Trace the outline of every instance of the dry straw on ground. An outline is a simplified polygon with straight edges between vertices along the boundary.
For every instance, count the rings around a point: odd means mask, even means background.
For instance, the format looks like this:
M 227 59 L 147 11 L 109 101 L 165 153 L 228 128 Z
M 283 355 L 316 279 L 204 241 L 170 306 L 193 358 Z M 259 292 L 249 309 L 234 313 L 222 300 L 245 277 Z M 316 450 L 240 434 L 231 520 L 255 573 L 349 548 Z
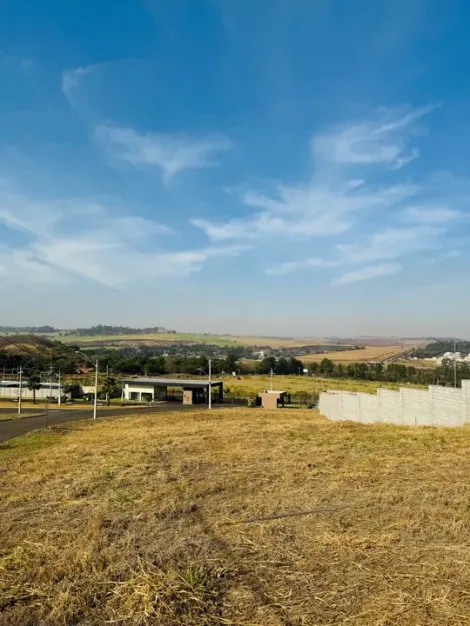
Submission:
M 408 429 L 390 426 L 330 423 L 309 410 L 264 411 L 260 409 L 223 409 L 210 412 L 173 413 L 70 426 L 0 446 L 1 521 L 0 536 L 0 622 L 1 626 L 142 624 L 300 626 L 340 624 L 359 625 L 470 625 L 470 433 L 469 429 Z

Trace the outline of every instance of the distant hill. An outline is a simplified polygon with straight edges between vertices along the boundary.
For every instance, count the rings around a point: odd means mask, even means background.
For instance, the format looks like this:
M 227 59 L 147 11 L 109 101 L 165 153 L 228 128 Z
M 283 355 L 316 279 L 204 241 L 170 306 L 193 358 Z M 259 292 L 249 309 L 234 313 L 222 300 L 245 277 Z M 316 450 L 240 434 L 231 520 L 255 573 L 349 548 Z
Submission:
M 33 334 L 16 334 L 4 338 L 0 337 L 0 350 L 10 353 L 17 353 L 42 354 L 48 352 L 50 353 L 59 343 L 62 348 L 66 348 L 59 342 L 55 342 L 45 337 Z
M 16 333 L 24 333 L 31 334 L 29 333 L 42 334 L 50 334 L 58 331 L 54 327 L 46 325 L 46 326 L 17 327 L 13 326 L 0 326 L 0 333 Z

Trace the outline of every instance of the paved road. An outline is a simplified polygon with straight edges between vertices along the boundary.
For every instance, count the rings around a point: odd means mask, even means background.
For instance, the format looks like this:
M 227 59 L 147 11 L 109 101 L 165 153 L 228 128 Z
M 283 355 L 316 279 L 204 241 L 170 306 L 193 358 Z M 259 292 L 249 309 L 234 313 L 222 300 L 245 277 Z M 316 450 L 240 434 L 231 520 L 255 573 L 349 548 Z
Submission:
M 31 431 L 40 429 L 45 427 L 45 419 L 44 414 L 36 417 L 29 417 L 7 421 L 0 421 L 0 443 L 25 434 Z M 167 403 L 169 404 L 162 404 L 152 407 L 139 407 L 127 408 L 119 407 L 98 411 L 98 419 L 131 415 L 142 413 L 153 413 L 200 408 L 193 406 L 186 406 L 179 404 Z M 93 418 L 93 408 L 75 409 L 66 410 L 55 409 L 50 411 L 48 416 L 47 425 L 50 426 L 83 420 L 89 420 Z M 38 409 L 25 409 L 25 414 L 30 413 L 34 414 L 38 413 Z M 0 413 L 12 413 L 12 409 L 8 409 L 0 408 Z

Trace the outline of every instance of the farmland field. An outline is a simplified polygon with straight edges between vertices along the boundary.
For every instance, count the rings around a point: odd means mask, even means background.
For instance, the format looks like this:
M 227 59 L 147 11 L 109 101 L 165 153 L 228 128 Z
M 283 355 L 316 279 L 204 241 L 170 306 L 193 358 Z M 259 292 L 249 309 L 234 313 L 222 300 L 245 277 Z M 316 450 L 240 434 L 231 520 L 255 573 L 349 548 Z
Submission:
M 146 342 L 154 344 L 163 343 L 165 344 L 182 342 L 189 343 L 214 344 L 222 347 L 239 346 L 271 346 L 272 348 L 310 345 L 314 343 L 329 343 L 328 340 L 322 339 L 285 338 L 277 337 L 245 336 L 217 335 L 208 334 L 178 333 L 139 334 L 131 335 L 63 335 L 57 333 L 53 336 L 65 343 L 83 344 L 92 343 L 125 343 L 141 343 Z
M 318 361 L 327 358 L 334 362 L 339 363 L 377 361 L 382 361 L 404 352 L 405 348 L 403 346 L 392 345 L 388 346 L 367 346 L 359 350 L 348 350 L 337 352 L 329 352 L 322 354 L 313 354 L 302 356 L 302 361 L 309 362 Z
M 470 454 L 469 429 L 414 428 L 329 422 L 308 410 L 222 409 L 124 418 L 118 421 L 80 424 L 37 433 L 0 445 L 0 471 L 2 478 L 0 545 L 0 625 L 5 626 L 32 626 L 38 624 L 234 626 L 265 626 L 347 624 L 352 626 L 469 624 L 470 618 L 470 569 L 467 561 L 470 542 Z

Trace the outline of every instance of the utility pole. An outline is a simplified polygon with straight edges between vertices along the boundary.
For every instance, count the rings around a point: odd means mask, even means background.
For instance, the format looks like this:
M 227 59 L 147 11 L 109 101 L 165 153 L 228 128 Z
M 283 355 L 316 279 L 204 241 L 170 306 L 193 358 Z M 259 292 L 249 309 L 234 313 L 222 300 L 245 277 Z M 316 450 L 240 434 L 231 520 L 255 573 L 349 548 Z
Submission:
M 58 406 L 61 406 L 61 372 L 59 368 L 58 377 Z
M 454 380 L 454 388 L 458 387 L 457 386 L 457 370 L 456 351 L 456 342 L 454 338 Z
M 98 392 L 98 380 L 99 362 L 97 358 L 95 368 L 95 384 L 94 405 L 94 414 L 93 419 L 96 420 L 97 418 L 97 412 Z
M 208 364 L 209 370 L 208 368 L 209 375 L 208 373 L 209 378 L 208 393 L 208 409 L 211 410 L 212 406 L 212 387 L 211 382 L 212 374 L 211 359 L 209 359 Z
M 19 391 L 18 410 L 18 415 L 21 415 L 22 401 L 22 378 L 23 370 L 21 366 L 20 365 L 19 372 Z
M 50 398 L 54 397 L 53 396 L 52 391 L 52 379 L 53 367 L 51 363 L 50 369 L 49 376 L 50 374 L 49 386 L 50 394 Z
M 271 368 L 270 373 L 270 383 L 271 391 L 273 391 L 273 368 Z

